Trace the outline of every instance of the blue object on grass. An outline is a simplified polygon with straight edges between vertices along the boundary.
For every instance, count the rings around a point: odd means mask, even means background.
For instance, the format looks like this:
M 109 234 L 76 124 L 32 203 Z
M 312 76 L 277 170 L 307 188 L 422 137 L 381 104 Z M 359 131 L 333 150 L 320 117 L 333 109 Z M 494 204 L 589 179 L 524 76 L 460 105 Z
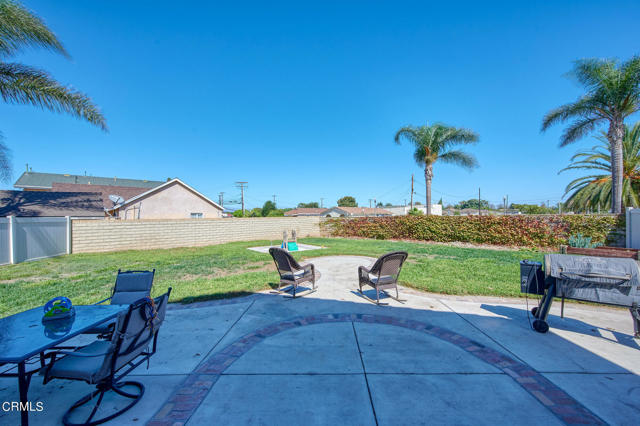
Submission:
M 298 246 L 296 242 L 289 242 L 288 245 L 288 251 L 298 251 Z

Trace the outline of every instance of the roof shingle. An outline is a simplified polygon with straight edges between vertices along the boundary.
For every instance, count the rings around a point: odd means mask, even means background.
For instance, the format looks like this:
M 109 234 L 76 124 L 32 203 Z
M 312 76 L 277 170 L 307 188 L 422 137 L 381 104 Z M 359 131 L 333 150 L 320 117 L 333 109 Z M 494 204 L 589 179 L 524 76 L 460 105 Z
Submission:
M 163 181 L 158 181 L 131 179 L 90 176 L 65 174 L 43 173 L 29 171 L 22 174 L 15 183 L 13 187 L 20 188 L 30 188 L 51 189 L 53 182 L 62 183 L 111 186 L 132 187 L 151 189 L 164 183 Z
M 34 217 L 41 216 L 45 217 L 49 216 L 58 217 L 68 216 L 81 217 L 104 217 L 105 213 L 103 208 L 102 197 L 100 193 L 59 192 L 37 191 L 9 191 L 0 191 L 0 216 L 11 216 Z

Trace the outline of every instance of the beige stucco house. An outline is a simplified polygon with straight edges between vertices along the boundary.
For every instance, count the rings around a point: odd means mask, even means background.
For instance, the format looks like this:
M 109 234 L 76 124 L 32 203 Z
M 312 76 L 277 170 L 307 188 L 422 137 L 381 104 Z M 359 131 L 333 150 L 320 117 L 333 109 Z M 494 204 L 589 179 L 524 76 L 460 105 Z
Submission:
M 219 205 L 183 182 L 177 178 L 168 181 L 143 193 L 121 202 L 107 211 L 108 216 L 122 220 L 143 219 L 206 219 L 222 217 L 223 208 Z

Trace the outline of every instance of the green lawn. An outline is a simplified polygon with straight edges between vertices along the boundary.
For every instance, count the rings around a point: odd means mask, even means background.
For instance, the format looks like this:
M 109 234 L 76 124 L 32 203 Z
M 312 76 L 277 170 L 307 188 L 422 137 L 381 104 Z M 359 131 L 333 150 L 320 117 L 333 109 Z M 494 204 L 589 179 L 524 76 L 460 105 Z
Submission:
M 55 296 L 64 295 L 70 297 L 75 304 L 89 304 L 109 296 L 118 269 L 155 269 L 154 294 L 160 294 L 169 286 L 173 287 L 171 301 L 187 303 L 202 300 L 232 297 L 266 289 L 278 281 L 270 255 L 247 250 L 247 247 L 269 245 L 268 241 L 230 243 L 208 247 L 159 250 L 132 251 L 98 254 L 77 254 L 0 267 L 0 318 L 40 305 Z M 469 294 L 519 297 L 519 260 L 527 258 L 541 260 L 542 253 L 527 251 L 508 251 L 455 247 L 419 243 L 325 238 L 304 238 L 299 242 L 325 246 L 324 250 L 306 251 L 295 255 L 297 259 L 339 254 L 378 256 L 389 251 L 404 250 L 409 252 L 409 259 L 402 272 L 401 280 L 404 285 L 432 292 L 452 294 Z

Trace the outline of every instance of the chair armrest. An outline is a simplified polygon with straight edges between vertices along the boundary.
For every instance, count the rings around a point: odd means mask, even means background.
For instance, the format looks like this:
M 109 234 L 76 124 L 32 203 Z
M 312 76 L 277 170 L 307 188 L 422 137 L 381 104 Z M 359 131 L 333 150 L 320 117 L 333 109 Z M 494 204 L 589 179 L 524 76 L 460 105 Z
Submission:
M 94 305 L 98 305 L 103 303 L 112 299 L 112 296 L 111 296 L 107 298 L 95 303 Z
M 310 264 L 301 265 L 302 269 L 305 273 L 305 274 L 310 271 L 313 275 L 315 273 L 315 269 L 314 265 L 310 263 Z
M 104 356 L 109 354 L 113 352 L 113 349 L 105 352 L 95 353 L 90 354 L 80 353 L 76 351 L 53 351 L 45 354 L 44 358 L 52 358 L 54 363 L 57 355 L 66 355 L 80 357 L 89 357 Z
M 44 368 L 40 369 L 40 375 L 44 375 L 43 383 L 46 384 L 50 381 L 49 373 L 55 362 L 62 358 L 55 358 L 59 355 L 81 357 L 87 358 L 90 357 L 105 356 L 113 352 L 113 350 L 108 350 L 110 351 L 90 354 L 79 353 L 76 351 L 53 351 L 48 353 L 43 356 L 43 361 L 49 357 L 50 361 Z
M 359 266 L 358 269 L 358 276 L 359 282 L 363 283 L 367 283 L 370 282 L 370 270 L 367 268 L 363 266 Z

